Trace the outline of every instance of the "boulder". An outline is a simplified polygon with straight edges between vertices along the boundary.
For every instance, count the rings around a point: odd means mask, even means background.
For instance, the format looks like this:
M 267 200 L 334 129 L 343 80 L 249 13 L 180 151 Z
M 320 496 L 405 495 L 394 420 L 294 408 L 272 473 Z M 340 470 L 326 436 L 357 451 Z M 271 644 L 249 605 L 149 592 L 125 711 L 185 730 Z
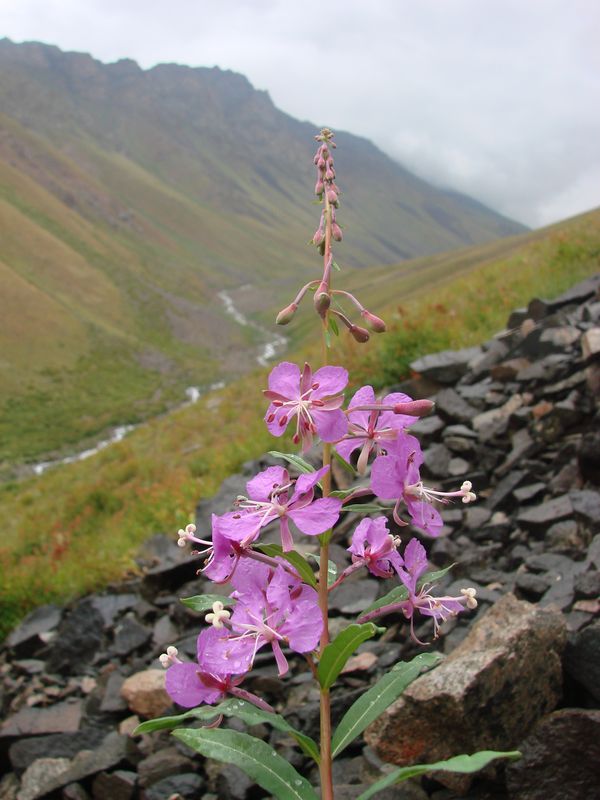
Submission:
M 483 749 L 512 750 L 535 722 L 555 707 L 561 696 L 562 682 L 561 657 L 566 637 L 565 618 L 557 611 L 542 611 L 508 593 L 476 622 L 465 639 L 440 666 L 420 677 L 366 730 L 365 739 L 383 760 L 400 765 L 433 762 L 461 753 L 471 753 Z
M 121 688 L 121 695 L 131 711 L 143 717 L 157 717 L 166 712 L 171 707 L 172 702 L 165 689 L 165 671 L 161 669 L 149 669 L 134 674 L 125 680 Z

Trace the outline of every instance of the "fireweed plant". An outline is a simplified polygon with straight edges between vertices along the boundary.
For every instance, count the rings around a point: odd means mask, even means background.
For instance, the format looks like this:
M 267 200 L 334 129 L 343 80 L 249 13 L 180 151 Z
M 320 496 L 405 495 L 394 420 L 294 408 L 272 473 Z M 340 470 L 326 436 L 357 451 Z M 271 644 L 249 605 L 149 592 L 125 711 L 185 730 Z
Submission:
M 477 606 L 474 589 L 465 586 L 457 597 L 433 594 L 435 583 L 447 570 L 428 574 L 425 547 L 414 537 L 403 546 L 400 538 L 389 531 L 389 514 L 401 529 L 411 524 L 425 536 L 439 536 L 443 522 L 436 506 L 454 500 L 469 503 L 477 499 L 468 480 L 453 492 L 440 492 L 425 485 L 420 476 L 423 455 L 417 438 L 409 432 L 415 420 L 431 411 L 432 403 L 395 392 L 378 400 L 371 385 L 359 388 L 344 409 L 348 373 L 343 366 L 327 364 L 331 340 L 344 326 L 357 342 L 367 342 L 371 332 L 384 333 L 386 324 L 346 291 L 333 288 L 333 243 L 343 239 L 337 219 L 340 191 L 335 180 L 333 132 L 323 128 L 317 138 L 315 193 L 322 205 L 319 225 L 312 240 L 323 257 L 323 276 L 304 285 L 291 304 L 277 315 L 277 324 L 288 325 L 304 297 L 312 295 L 322 334 L 322 364 L 317 368 L 285 362 L 272 368 L 264 394 L 268 403 L 264 420 L 271 434 L 279 438 L 289 428 L 302 455 L 275 453 L 287 466 L 270 466 L 247 481 L 246 494 L 233 499 L 231 512 L 212 516 L 211 538 L 202 538 L 192 523 L 179 532 L 178 544 L 206 557 L 201 574 L 217 584 L 227 583 L 233 589 L 228 596 L 212 594 L 183 599 L 186 605 L 205 614 L 206 625 L 197 638 L 197 661 L 184 661 L 173 645 L 159 658 L 166 669 L 166 690 L 174 702 L 190 710 L 178 716 L 144 722 L 138 732 L 174 727 L 189 720 L 205 721 L 205 726 L 176 730 L 174 735 L 204 756 L 236 764 L 272 795 L 283 800 L 316 800 L 317 794 L 308 781 L 263 740 L 220 726 L 224 716 L 237 716 L 248 724 L 267 723 L 293 737 L 305 754 L 319 766 L 322 799 L 333 799 L 332 762 L 424 669 L 433 667 L 440 658 L 436 653 L 421 654 L 409 662 L 399 662 L 349 708 L 333 732 L 331 723 L 330 690 L 349 657 L 361 643 L 385 630 L 371 621 L 392 613 L 404 617 L 416 642 L 415 620 L 422 616 L 432 618 L 434 639 L 445 619 Z M 289 672 L 289 652 L 301 655 L 320 689 L 320 744 L 295 729 L 264 700 L 242 687 L 259 651 L 271 648 L 280 678 Z M 395 578 L 399 584 L 330 641 L 328 598 L 350 575 L 362 569 L 381 579 Z M 517 755 L 487 751 L 470 756 L 459 756 L 436 764 L 418 765 L 394 771 L 359 796 L 365 800 L 392 783 L 433 769 L 473 773 L 497 757 Z M 327 555 L 335 524 L 345 512 L 365 515 L 352 534 L 349 566 L 338 576 Z M 369 486 L 332 492 L 331 477 L 332 457 L 354 475 L 365 476 L 371 461 Z M 306 536 L 318 543 L 317 575 L 311 561 L 294 546 Z M 322 443 L 322 467 L 316 470 L 305 458 L 317 439 Z M 282 544 L 261 543 L 264 528 L 275 525 Z M 341 308 L 340 300 L 355 306 L 365 327 L 354 323 Z M 376 501 L 392 501 L 392 510 Z M 375 504 L 363 503 L 371 495 Z

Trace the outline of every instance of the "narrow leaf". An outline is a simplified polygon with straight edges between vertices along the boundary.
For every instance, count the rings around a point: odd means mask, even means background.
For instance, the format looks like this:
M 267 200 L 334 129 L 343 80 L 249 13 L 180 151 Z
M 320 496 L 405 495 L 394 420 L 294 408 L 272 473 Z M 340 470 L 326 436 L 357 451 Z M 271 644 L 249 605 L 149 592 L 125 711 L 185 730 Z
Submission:
M 334 490 L 329 493 L 329 497 L 333 497 L 341 499 L 344 499 L 354 493 L 355 489 L 354 488 L 350 488 L 345 490 Z
M 353 623 L 339 633 L 332 643 L 326 646 L 319 662 L 317 673 L 321 688 L 328 689 L 335 681 L 349 657 L 361 643 L 375 635 L 379 629 L 371 623 L 361 625 Z
M 332 264 L 335 270 L 336 269 L 337 271 L 341 271 L 341 269 L 339 265 L 334 261 L 332 261 Z
M 327 578 L 328 586 L 332 585 L 335 581 L 337 576 L 337 566 L 330 560 L 328 560 Z M 311 553 L 307 554 L 307 558 L 314 559 L 320 567 L 321 560 L 320 555 Z
M 206 757 L 233 764 L 239 767 L 256 783 L 279 800 L 318 800 L 316 793 L 309 783 L 293 768 L 289 762 L 280 756 L 265 742 L 247 734 L 229 730 L 201 729 L 181 729 L 174 732 L 175 736 L 185 744 Z
M 316 472 L 315 468 L 300 456 L 296 454 L 282 453 L 278 451 L 269 451 L 269 455 L 283 460 L 294 466 L 302 473 L 306 474 Z
M 401 602 L 407 599 L 408 592 L 405 586 L 401 585 L 396 587 L 384 596 L 362 611 L 358 618 L 377 609 L 390 604 Z M 433 584 L 453 568 L 454 564 L 452 564 L 441 570 L 426 573 L 421 577 L 417 583 L 417 588 L 422 587 L 426 583 Z
M 171 729 L 191 719 L 211 720 L 219 715 L 218 706 L 214 706 L 205 705 L 191 710 L 181 714 L 172 716 L 159 718 L 145 721 L 138 725 L 134 732 L 136 736 L 141 734 L 153 732 L 159 730 Z
M 266 723 L 278 730 L 287 733 L 295 738 L 304 753 L 319 763 L 320 759 L 319 748 L 313 739 L 297 730 L 286 721 L 284 717 L 278 714 L 261 709 L 249 702 L 233 698 L 224 701 L 216 707 L 217 712 L 226 716 L 236 716 L 249 725 Z
M 368 513 L 384 513 L 389 511 L 389 509 L 380 505 L 370 504 L 355 504 L 343 505 L 341 509 L 342 512 L 354 512 L 367 514 Z
M 410 683 L 417 678 L 423 669 L 434 666 L 442 659 L 438 653 L 425 653 L 417 656 L 410 662 L 399 662 L 372 687 L 359 697 L 346 713 L 335 730 L 332 741 L 332 757 L 339 755 L 345 748 L 352 741 L 393 702 L 397 699 Z
M 326 346 L 329 350 L 331 347 L 331 337 L 330 333 L 328 329 L 327 328 L 324 332 L 324 337 L 326 345 Z
M 449 772 L 467 774 L 477 772 L 485 767 L 494 760 L 498 758 L 518 759 L 522 754 L 518 751 L 481 751 L 472 755 L 459 755 L 444 761 L 437 762 L 430 764 L 415 765 L 401 768 L 392 772 L 372 785 L 368 790 L 360 795 L 356 800 L 366 800 L 377 795 L 381 791 L 386 788 L 409 778 L 421 775 L 431 771 L 439 770 Z
M 318 585 L 313 570 L 302 555 L 294 550 L 284 552 L 281 546 L 276 544 L 260 544 L 255 547 L 266 555 L 273 557 L 281 557 L 288 561 L 295 569 L 302 580 L 314 588 Z
M 348 472 L 353 476 L 355 476 L 358 474 L 356 469 L 347 461 L 333 448 L 332 453 L 333 458 Z
M 211 594 L 204 595 L 199 595 L 186 598 L 181 598 L 180 602 L 189 608 L 197 612 L 202 612 L 212 609 L 213 604 L 218 601 L 222 602 L 224 606 L 233 606 L 236 602 L 236 600 L 223 595 Z
M 329 327 L 331 331 L 335 336 L 339 336 L 339 328 L 336 321 L 334 317 L 330 315 L 329 318 Z

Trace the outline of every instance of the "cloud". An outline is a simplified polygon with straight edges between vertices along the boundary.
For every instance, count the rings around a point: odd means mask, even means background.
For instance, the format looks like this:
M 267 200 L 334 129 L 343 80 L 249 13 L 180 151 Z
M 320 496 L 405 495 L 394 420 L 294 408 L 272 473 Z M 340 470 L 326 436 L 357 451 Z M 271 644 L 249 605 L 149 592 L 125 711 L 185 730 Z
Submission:
M 221 4 L 199 0 L 172 0 L 170 4 L 148 0 L 87 0 L 2 0 L 5 34 L 16 40 L 39 39 L 68 49 L 85 50 L 106 61 L 130 56 L 146 67 L 165 61 L 233 69 L 246 75 L 257 88 L 267 89 L 278 106 L 294 116 L 367 136 L 401 163 L 434 183 L 468 193 L 504 213 L 532 225 L 544 224 L 600 204 L 600 57 L 595 34 L 600 24 L 600 6 L 589 0 L 485 0 L 369 0 L 342 0 L 291 2 L 284 0 L 233 0 Z

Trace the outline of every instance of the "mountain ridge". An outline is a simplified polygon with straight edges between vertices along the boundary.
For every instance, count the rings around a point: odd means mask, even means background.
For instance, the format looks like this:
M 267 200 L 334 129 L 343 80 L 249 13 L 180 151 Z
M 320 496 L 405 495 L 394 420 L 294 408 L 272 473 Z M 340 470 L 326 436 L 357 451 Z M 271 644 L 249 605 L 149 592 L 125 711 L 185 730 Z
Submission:
M 106 65 L 87 54 L 62 52 L 58 47 L 38 43 L 16 44 L 0 39 L 0 226 L 3 235 L 0 312 L 10 324 L 0 336 L 4 360 L 0 363 L 1 415 L 10 420 L 26 454 L 34 455 L 96 434 L 112 424 L 137 421 L 181 399 L 186 385 L 204 385 L 245 371 L 257 337 L 256 329 L 237 325 L 218 299 L 218 292 L 248 286 L 236 299 L 246 317 L 263 319 L 286 302 L 302 283 L 318 275 L 320 261 L 308 242 L 319 216 L 312 202 L 314 126 L 278 111 L 266 92 L 256 91 L 244 76 L 217 68 L 158 65 L 146 71 L 129 59 Z M 337 258 L 343 266 L 355 270 L 489 240 L 525 229 L 467 198 L 430 187 L 365 140 L 340 131 L 336 160 L 343 192 L 340 218 L 346 233 Z M 14 311 L 15 303 L 26 310 L 27 327 Z M 0 458 L 11 458 L 12 447 L 0 452 Z

